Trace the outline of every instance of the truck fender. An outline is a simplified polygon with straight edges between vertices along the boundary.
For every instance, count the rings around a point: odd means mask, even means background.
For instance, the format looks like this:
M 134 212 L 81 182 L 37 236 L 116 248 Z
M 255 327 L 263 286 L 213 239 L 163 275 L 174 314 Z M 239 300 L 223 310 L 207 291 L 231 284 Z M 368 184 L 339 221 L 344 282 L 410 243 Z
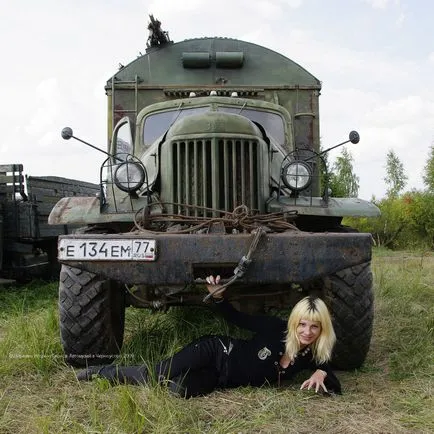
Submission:
M 48 218 L 48 223 L 52 225 L 79 224 L 85 225 L 91 223 L 100 222 L 103 217 L 100 212 L 100 199 L 97 197 L 67 197 L 60 199 L 52 209 Z

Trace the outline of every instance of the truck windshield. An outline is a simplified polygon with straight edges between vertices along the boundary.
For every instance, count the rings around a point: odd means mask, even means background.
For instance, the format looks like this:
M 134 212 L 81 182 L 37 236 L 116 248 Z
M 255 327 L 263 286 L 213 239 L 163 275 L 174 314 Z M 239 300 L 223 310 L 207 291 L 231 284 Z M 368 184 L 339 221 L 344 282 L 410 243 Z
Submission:
M 185 117 L 206 112 L 214 109 L 210 106 L 204 106 L 202 107 L 184 108 L 174 109 L 167 111 L 157 112 L 147 116 L 144 123 L 143 136 L 145 145 L 151 145 L 155 140 L 166 132 L 172 123 Z M 268 135 L 272 137 L 280 144 L 285 144 L 285 135 L 284 122 L 281 116 L 276 113 L 248 108 L 237 107 L 233 107 L 222 105 L 218 105 L 217 110 L 229 113 L 239 114 L 249 119 L 262 125 Z
M 276 113 L 261 110 L 257 110 L 249 108 L 234 107 L 222 106 L 218 106 L 218 110 L 226 112 L 231 113 L 239 114 L 249 119 L 262 125 L 265 130 L 269 136 L 273 137 L 279 144 L 284 144 L 285 140 L 284 123 L 282 117 Z
M 187 116 L 203 113 L 210 110 L 211 106 L 204 106 L 206 107 L 181 108 L 168 111 L 153 113 L 146 118 L 144 124 L 143 136 L 145 145 L 150 145 L 159 137 L 166 132 L 172 123 Z

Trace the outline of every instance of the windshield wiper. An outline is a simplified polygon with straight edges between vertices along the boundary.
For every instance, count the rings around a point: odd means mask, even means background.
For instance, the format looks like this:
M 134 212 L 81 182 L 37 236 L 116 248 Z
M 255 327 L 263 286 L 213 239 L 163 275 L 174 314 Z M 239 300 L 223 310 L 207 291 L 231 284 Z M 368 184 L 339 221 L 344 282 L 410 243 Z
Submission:
M 247 103 L 245 102 L 239 111 L 238 114 L 242 114 L 241 113 L 244 109 L 246 107 Z
M 181 109 L 183 105 L 183 102 L 181 102 L 178 107 L 177 109 L 177 113 L 175 117 L 170 124 L 168 128 L 169 130 L 173 124 L 177 121 L 182 111 Z

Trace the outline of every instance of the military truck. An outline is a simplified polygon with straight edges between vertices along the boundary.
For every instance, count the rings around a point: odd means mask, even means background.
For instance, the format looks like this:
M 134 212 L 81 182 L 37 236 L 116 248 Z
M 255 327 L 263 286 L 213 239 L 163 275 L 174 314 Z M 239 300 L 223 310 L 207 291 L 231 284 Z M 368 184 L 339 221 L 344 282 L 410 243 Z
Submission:
M 146 53 L 120 69 L 108 80 L 105 88 L 108 102 L 108 146 L 100 168 L 101 192 L 98 198 L 73 197 L 61 199 L 50 214 L 49 223 L 83 225 L 79 234 L 59 236 L 58 255 L 61 264 L 59 292 L 61 340 L 68 362 L 77 365 L 108 362 L 119 353 L 123 342 L 125 307 L 130 306 L 158 309 L 179 305 L 203 304 L 205 277 L 210 274 L 222 276 L 226 297 L 244 311 L 289 308 L 303 296 L 314 293 L 322 296 L 331 310 L 338 339 L 334 357 L 335 366 L 342 369 L 358 368 L 363 362 L 369 349 L 373 319 L 373 297 L 371 268 L 371 235 L 357 232 L 340 224 L 345 216 L 379 216 L 379 211 L 373 204 L 357 198 L 334 198 L 328 186 L 328 174 L 320 144 L 319 98 L 321 82 L 296 62 L 268 48 L 232 38 L 204 37 L 173 43 L 155 20 L 149 26 L 151 32 Z M 74 137 L 72 128 L 65 128 L 61 135 L 66 139 Z M 346 142 L 359 142 L 359 135 L 354 130 Z
M 20 282 L 38 278 L 49 279 L 59 272 L 57 258 L 57 238 L 59 234 L 67 234 L 73 230 L 72 226 L 62 225 L 50 226 L 47 221 L 49 213 L 58 200 L 63 197 L 77 195 L 96 195 L 99 191 L 98 185 L 73 179 L 51 176 L 36 176 L 24 175 L 24 169 L 22 164 L 1 164 L 0 169 L 0 276 L 3 282 L 10 280 Z

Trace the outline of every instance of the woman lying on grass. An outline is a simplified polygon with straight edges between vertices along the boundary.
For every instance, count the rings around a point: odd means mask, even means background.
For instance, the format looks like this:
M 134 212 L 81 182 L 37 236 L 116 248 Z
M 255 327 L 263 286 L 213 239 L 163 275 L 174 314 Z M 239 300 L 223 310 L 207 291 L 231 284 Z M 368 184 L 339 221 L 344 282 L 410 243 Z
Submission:
M 217 309 L 227 320 L 236 325 L 254 332 L 253 337 L 249 340 L 235 339 L 228 336 L 205 336 L 188 345 L 173 356 L 157 364 L 155 368 L 155 373 L 160 383 L 167 383 L 170 390 L 185 398 L 208 394 L 216 389 L 231 388 L 250 385 L 259 387 L 265 384 L 278 384 L 293 377 L 302 370 L 313 370 L 312 375 L 301 384 L 301 389 L 313 389 L 317 392 L 330 393 L 341 393 L 340 382 L 331 370 L 329 364 L 336 339 L 328 309 L 321 299 L 313 297 L 307 297 L 298 302 L 293 309 L 287 322 L 279 318 L 271 316 L 254 316 L 239 312 L 219 294 L 218 287 L 220 277 L 208 276 L 207 281 L 207 288 L 216 303 Z M 148 374 L 145 366 L 121 366 L 112 365 L 101 367 L 90 367 L 77 373 L 78 380 L 90 380 L 95 375 L 115 383 L 146 384 L 148 380 Z

